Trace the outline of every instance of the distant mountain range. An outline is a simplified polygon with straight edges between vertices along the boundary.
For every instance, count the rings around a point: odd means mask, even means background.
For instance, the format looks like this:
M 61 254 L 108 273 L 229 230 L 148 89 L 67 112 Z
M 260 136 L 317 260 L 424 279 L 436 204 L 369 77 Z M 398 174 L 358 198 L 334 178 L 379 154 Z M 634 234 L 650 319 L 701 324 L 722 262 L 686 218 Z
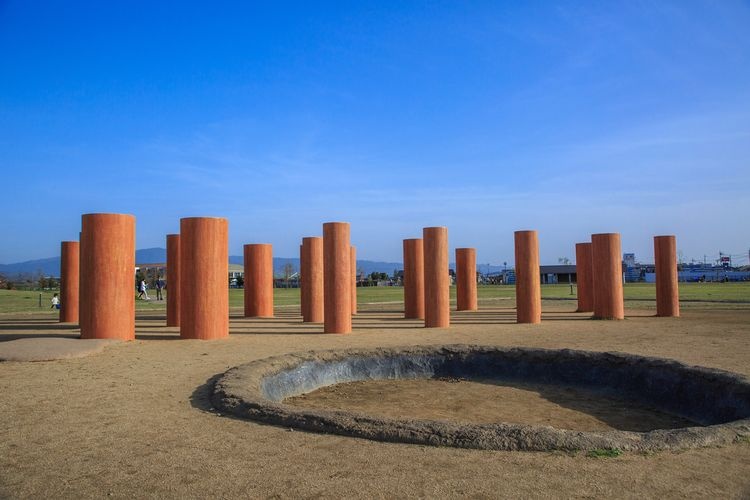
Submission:
M 39 259 L 10 264 L 0 264 L 0 273 L 10 277 L 26 274 L 51 276 L 60 277 L 60 256 L 51 258 Z M 358 260 L 357 265 L 366 275 L 373 272 L 386 273 L 390 275 L 396 270 L 403 270 L 403 264 L 398 262 L 383 262 L 364 260 Z M 166 262 L 166 248 L 149 248 L 136 251 L 136 265 L 162 263 Z M 291 258 L 277 257 L 273 259 L 275 272 L 280 274 L 287 264 L 291 264 L 295 272 L 299 270 L 299 258 Z M 243 256 L 229 256 L 229 263 L 242 265 L 244 261 Z

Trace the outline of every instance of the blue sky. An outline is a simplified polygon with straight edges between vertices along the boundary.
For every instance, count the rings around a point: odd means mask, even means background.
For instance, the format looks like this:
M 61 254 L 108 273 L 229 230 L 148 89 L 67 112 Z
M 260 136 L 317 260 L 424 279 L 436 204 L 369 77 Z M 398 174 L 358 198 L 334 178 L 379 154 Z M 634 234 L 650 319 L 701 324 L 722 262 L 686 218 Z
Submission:
M 750 3 L 729 1 L 589 2 L 240 2 L 217 5 L 203 2 L 0 2 L 0 174 L 2 178 L 0 263 L 56 256 L 61 240 L 77 239 L 82 212 L 123 212 L 137 216 L 137 248 L 165 246 L 165 234 L 178 232 L 180 216 L 224 216 L 230 220 L 230 254 L 239 255 L 243 243 L 270 242 L 276 256 L 296 256 L 301 237 L 321 234 L 321 222 L 341 219 L 352 223 L 352 241 L 361 259 L 401 261 L 401 239 L 420 236 L 422 226 L 447 225 L 451 247 L 476 246 L 480 263 L 513 262 L 513 230 L 538 229 L 543 264 L 574 256 L 574 244 L 597 232 L 621 232 L 624 249 L 649 262 L 654 234 L 676 234 L 684 260 L 718 257 L 718 251 L 735 254 L 738 263 L 747 263 L 750 237 Z

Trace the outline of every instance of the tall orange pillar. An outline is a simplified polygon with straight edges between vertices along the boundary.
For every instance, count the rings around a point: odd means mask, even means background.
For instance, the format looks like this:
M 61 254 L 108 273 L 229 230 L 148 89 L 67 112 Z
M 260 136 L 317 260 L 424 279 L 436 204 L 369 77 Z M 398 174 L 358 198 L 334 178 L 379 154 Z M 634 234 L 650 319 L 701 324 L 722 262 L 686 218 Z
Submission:
M 676 244 L 676 238 L 672 235 L 654 236 L 654 243 L 655 266 L 656 280 L 656 296 L 657 316 L 670 317 L 679 317 L 680 313 L 678 283 L 677 255 Z
M 228 324 L 228 222 L 225 218 L 203 217 L 193 217 L 180 219 L 180 293 L 181 297 L 180 312 L 180 336 L 184 339 L 194 339 L 209 340 L 227 338 L 229 334 Z
M 517 323 L 524 323 L 537 324 L 541 322 L 541 290 L 539 260 L 539 252 L 538 233 L 532 230 L 514 232 L 515 254 L 516 292 Z
M 352 275 L 351 296 L 351 311 L 354 316 L 358 312 L 357 305 L 357 277 L 356 254 L 356 247 L 352 246 L 350 248 L 350 266 Z
M 167 269 L 166 273 L 167 291 L 167 326 L 180 326 L 180 306 L 181 302 L 180 285 L 180 234 L 169 234 L 167 237 Z
M 304 322 L 309 322 L 320 323 L 324 321 L 324 290 L 323 253 L 323 238 L 319 237 L 303 237 L 302 253 L 304 257 L 301 262 L 302 268 L 303 305 L 302 309 Z
M 624 319 L 624 306 L 622 276 L 621 242 L 619 233 L 592 234 L 592 259 L 594 302 L 594 318 L 598 319 L 619 320 Z
M 59 321 L 65 323 L 77 323 L 79 319 L 79 265 L 80 261 L 78 241 L 62 241 L 61 246 L 60 297 L 61 305 L 59 317 Z
M 299 282 L 300 298 L 300 312 L 304 322 L 308 314 L 306 311 L 306 307 L 308 307 L 308 302 L 306 298 L 306 289 L 304 275 L 306 268 L 304 250 L 304 244 L 299 245 L 299 250 L 300 270 L 298 284 Z
M 406 319 L 425 319 L 425 313 L 424 270 L 424 251 L 423 240 L 419 238 L 403 240 L 403 251 L 404 273 L 403 277 L 404 299 L 405 308 L 404 315 Z
M 577 293 L 577 299 L 578 305 L 577 312 L 592 312 L 594 309 L 593 292 L 591 243 L 577 243 L 575 246 L 576 255 Z
M 351 289 L 352 279 L 351 275 L 350 224 L 343 222 L 331 222 L 323 224 L 324 268 L 324 333 L 350 333 L 352 322 Z
M 425 327 L 446 328 L 450 326 L 450 282 L 448 258 L 448 232 L 446 227 L 429 227 L 423 229 L 424 269 L 425 311 Z
M 271 244 L 246 244 L 244 248 L 244 313 L 245 317 L 273 317 L 274 313 L 273 290 L 273 261 Z
M 477 301 L 476 253 L 475 248 L 456 248 L 456 275 L 457 311 L 474 311 L 478 310 Z
M 80 249 L 80 283 L 82 283 L 79 308 L 79 321 L 82 339 L 106 339 L 135 340 L 135 293 L 134 289 L 135 257 L 135 217 L 129 214 L 83 214 Z

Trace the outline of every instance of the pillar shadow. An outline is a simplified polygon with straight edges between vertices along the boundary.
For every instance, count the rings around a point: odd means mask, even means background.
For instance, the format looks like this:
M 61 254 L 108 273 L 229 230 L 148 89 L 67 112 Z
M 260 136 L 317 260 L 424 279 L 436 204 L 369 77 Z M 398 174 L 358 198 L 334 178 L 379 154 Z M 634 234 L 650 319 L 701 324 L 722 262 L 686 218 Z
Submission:
M 38 330 L 56 330 L 67 331 L 79 329 L 79 325 L 70 323 L 33 324 L 29 324 L 26 322 L 19 322 L 15 323 L 6 323 L 0 324 L 0 331 L 15 331 Z
M 34 338 L 63 338 L 80 339 L 80 333 L 63 334 L 51 333 L 21 333 L 19 334 L 4 334 L 0 335 L 0 342 L 10 341 L 14 340 Z

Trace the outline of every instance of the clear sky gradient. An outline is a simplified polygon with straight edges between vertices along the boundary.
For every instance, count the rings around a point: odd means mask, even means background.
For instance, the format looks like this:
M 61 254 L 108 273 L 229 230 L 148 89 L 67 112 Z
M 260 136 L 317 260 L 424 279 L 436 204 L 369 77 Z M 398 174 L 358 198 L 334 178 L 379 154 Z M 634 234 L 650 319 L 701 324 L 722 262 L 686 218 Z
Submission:
M 0 264 L 58 255 L 60 240 L 77 239 L 82 212 L 123 212 L 137 216 L 137 248 L 165 246 L 165 234 L 178 232 L 180 216 L 224 216 L 230 220 L 230 253 L 240 256 L 243 243 L 270 242 L 277 257 L 296 257 L 301 237 L 321 234 L 322 221 L 350 221 L 359 259 L 401 261 L 401 239 L 420 236 L 422 226 L 447 225 L 451 247 L 476 246 L 480 263 L 513 262 L 513 230 L 538 229 L 543 263 L 553 264 L 561 257 L 574 258 L 574 244 L 597 232 L 621 232 L 624 252 L 635 252 L 640 261 L 652 260 L 652 235 L 676 233 L 683 260 L 717 258 L 719 251 L 735 254 L 735 262 L 747 264 L 750 233 L 750 3 L 730 1 L 452 2 L 33 2 L 0 0 Z

